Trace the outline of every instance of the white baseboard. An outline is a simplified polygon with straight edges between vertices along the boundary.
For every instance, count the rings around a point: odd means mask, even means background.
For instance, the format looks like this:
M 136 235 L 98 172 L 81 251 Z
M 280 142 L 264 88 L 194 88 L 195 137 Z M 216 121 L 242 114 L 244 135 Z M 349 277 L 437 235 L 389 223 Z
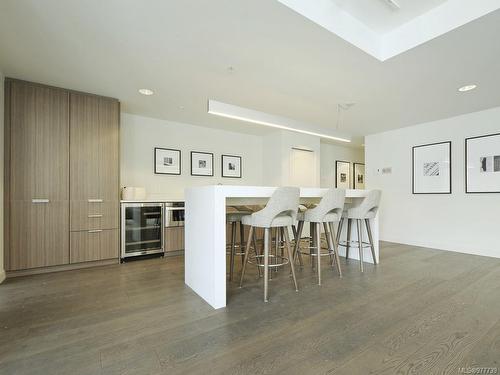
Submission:
M 0 284 L 5 280 L 6 276 L 6 274 L 4 270 L 0 270 Z
M 476 255 L 494 258 L 500 258 L 500 254 L 493 253 L 490 251 L 472 249 L 467 249 L 456 247 L 452 247 L 451 248 L 449 244 L 445 244 L 429 241 L 408 240 L 400 238 L 394 238 L 388 237 L 380 238 L 380 241 L 383 241 L 408 245 L 413 246 L 434 249 L 444 251 L 448 251 L 472 255 Z

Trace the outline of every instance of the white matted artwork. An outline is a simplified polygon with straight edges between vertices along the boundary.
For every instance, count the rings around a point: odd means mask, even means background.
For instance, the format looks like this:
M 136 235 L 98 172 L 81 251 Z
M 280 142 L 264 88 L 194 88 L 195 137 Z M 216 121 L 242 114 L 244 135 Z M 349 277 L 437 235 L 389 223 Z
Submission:
M 222 177 L 235 178 L 241 178 L 242 174 L 242 159 L 240 156 L 226 155 L 222 155 L 221 158 L 222 165 L 221 168 L 222 173 Z
M 365 189 L 365 164 L 361 163 L 353 163 L 353 188 L 356 189 Z
M 500 134 L 484 135 L 465 139 L 466 184 L 466 193 L 500 193 Z
M 443 142 L 418 146 L 414 146 L 412 150 L 412 190 L 413 194 L 451 194 L 451 142 Z
M 191 176 L 214 176 L 213 167 L 213 153 L 200 152 L 192 151 L 191 154 Z
M 336 176 L 335 183 L 335 187 L 338 188 L 345 189 L 349 189 L 350 187 L 350 162 L 344 161 L 338 161 L 337 159 L 335 166 L 335 170 L 336 170 L 335 174 Z
M 154 148 L 154 174 L 164 174 L 181 175 L 181 151 L 174 149 L 158 148 Z

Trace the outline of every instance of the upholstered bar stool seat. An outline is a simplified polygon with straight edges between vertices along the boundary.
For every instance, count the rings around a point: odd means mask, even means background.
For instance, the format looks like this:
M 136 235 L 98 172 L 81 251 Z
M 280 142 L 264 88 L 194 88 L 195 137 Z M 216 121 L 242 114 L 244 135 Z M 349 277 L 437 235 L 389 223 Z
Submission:
M 226 213 L 226 221 L 230 223 L 235 222 L 241 222 L 242 218 L 243 217 L 251 214 L 253 212 L 246 211 L 248 212 L 230 212 Z
M 353 206 L 343 211 L 342 218 L 339 225 L 338 235 L 337 240 L 340 246 L 344 246 L 346 249 L 346 259 L 348 258 L 350 247 L 357 247 L 359 251 L 360 265 L 360 272 L 364 271 L 363 262 L 363 248 L 370 248 L 374 264 L 377 264 L 372 234 L 370 224 L 370 220 L 375 218 L 377 214 L 381 197 L 381 190 L 371 190 L 359 206 Z M 347 238 L 345 242 L 339 242 L 340 233 L 341 233 L 343 225 L 347 219 Z M 357 227 L 357 233 L 358 237 L 357 241 L 351 241 L 351 228 L 354 220 L 355 220 Z M 369 242 L 364 242 L 363 240 L 362 223 L 364 221 Z
M 314 222 L 339 222 L 342 216 L 336 213 L 332 213 L 326 214 L 322 220 L 316 215 L 314 213 L 308 212 L 308 211 L 312 211 L 314 209 L 311 209 L 307 211 L 305 212 L 299 212 L 297 216 L 297 221 Z
M 309 209 L 304 212 L 299 213 L 297 218 L 298 220 L 297 238 L 300 239 L 305 221 L 311 223 L 311 231 L 312 245 L 309 250 L 315 250 L 315 252 L 310 251 L 309 254 L 301 252 L 300 245 L 300 240 L 295 242 L 294 259 L 296 255 L 304 254 L 312 256 L 316 256 L 317 262 L 318 284 L 321 285 L 321 256 L 327 256 L 332 257 L 332 265 L 336 263 L 339 275 L 342 276 L 338 254 L 338 247 L 333 224 L 341 220 L 345 199 L 345 190 L 341 189 L 329 189 L 322 198 L 319 204 L 314 208 Z M 321 248 L 321 225 L 323 225 L 328 246 L 328 253 L 322 253 Z
M 255 227 L 267 228 L 284 227 L 293 225 L 294 221 L 293 221 L 292 217 L 284 215 L 278 216 L 273 219 L 269 224 L 267 219 L 262 217 L 252 217 L 252 215 L 243 216 L 241 220 L 243 224 Z
M 264 228 L 264 253 L 261 255 L 255 254 L 255 262 L 257 266 L 264 268 L 264 301 L 268 302 L 268 293 L 269 273 L 270 267 L 278 267 L 290 264 L 295 289 L 298 290 L 294 267 L 293 256 L 288 231 L 288 227 L 292 226 L 296 219 L 299 202 L 300 189 L 292 187 L 282 187 L 276 189 L 264 209 L 247 216 L 242 217 L 242 224 L 250 226 L 249 237 L 254 236 L 254 228 Z M 287 257 L 281 256 L 279 262 L 270 263 L 269 261 L 272 256 L 270 253 L 271 237 L 271 228 L 279 228 L 285 241 L 287 253 Z M 246 266 L 249 261 L 250 241 L 247 241 L 247 243 L 240 281 L 240 287 L 242 287 Z M 276 253 L 274 257 L 275 262 L 278 256 Z M 263 258 L 263 264 L 258 260 Z

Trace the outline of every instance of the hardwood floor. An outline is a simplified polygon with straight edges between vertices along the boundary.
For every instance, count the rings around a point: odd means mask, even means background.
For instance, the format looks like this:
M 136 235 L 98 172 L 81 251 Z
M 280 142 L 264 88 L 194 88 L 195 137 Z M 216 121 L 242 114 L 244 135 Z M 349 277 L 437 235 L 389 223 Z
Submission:
M 500 260 L 388 243 L 381 245 L 381 264 L 375 267 L 366 263 L 365 274 L 360 274 L 357 262 L 341 259 L 344 275 L 342 279 L 324 263 L 323 284 L 320 288 L 308 262 L 298 274 L 300 292 L 294 292 L 288 271 L 281 271 L 270 283 L 270 303 L 262 302 L 263 289 L 254 267 L 249 267 L 244 287 L 239 289 L 235 280 L 228 289 L 228 307 L 215 311 L 184 285 L 182 257 L 147 260 L 118 265 L 10 279 L 0 286 L 0 374 L 323 374 L 458 374 L 461 367 L 500 367 Z

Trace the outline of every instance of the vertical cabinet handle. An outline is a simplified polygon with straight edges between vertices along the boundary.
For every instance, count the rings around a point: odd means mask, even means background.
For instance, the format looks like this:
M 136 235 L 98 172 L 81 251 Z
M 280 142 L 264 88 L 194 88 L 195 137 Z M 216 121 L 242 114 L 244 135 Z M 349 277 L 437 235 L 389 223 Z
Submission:
M 39 204 L 48 203 L 50 202 L 49 199 L 43 199 L 37 198 L 33 198 L 32 201 L 33 204 Z
M 103 199 L 88 199 L 88 203 L 102 203 L 103 201 Z

